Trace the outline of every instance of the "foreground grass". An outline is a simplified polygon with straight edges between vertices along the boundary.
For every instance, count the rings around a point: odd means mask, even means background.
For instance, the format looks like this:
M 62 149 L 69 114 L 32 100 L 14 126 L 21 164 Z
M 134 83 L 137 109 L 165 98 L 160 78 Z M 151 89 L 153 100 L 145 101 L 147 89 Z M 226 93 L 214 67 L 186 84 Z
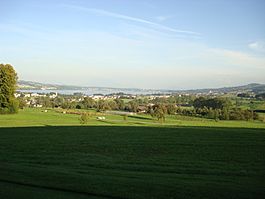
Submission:
M 144 198 L 260 198 L 264 197 L 265 175 L 265 129 L 218 128 L 196 127 L 177 127 L 173 128 L 165 127 L 101 126 L 53 126 L 39 127 L 0 128 L 0 198 Z

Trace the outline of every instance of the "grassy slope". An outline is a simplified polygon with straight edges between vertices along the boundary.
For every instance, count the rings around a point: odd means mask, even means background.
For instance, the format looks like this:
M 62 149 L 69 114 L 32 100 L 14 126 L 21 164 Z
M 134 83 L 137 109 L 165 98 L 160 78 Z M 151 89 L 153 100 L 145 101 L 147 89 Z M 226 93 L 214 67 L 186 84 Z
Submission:
M 186 127 L 169 128 L 161 127 L 98 126 L 50 127 L 39 127 L 0 128 L 0 187 L 0 198 L 41 198 L 40 194 L 45 198 L 84 198 L 88 196 L 95 198 L 217 198 L 260 198 L 264 195 L 265 175 L 264 167 L 265 163 L 265 129 Z
M 75 115 L 58 113 L 53 110 L 50 110 L 46 113 L 41 111 L 43 109 L 26 109 L 24 110 L 20 110 L 19 114 L 11 115 L 0 115 L 0 127 L 28 126 L 49 126 L 80 125 L 78 118 L 81 116 Z M 258 128 L 265 128 L 265 123 L 258 121 L 219 121 L 217 122 L 213 120 L 208 119 L 191 117 L 181 116 L 167 116 L 166 121 L 162 126 L 208 126 L 223 127 Z M 96 115 L 91 117 L 87 125 L 103 125 L 134 126 L 161 126 L 161 124 L 149 116 L 145 115 L 141 115 L 130 117 L 129 116 L 125 122 L 122 116 L 114 115 L 106 115 L 106 121 L 96 121 Z

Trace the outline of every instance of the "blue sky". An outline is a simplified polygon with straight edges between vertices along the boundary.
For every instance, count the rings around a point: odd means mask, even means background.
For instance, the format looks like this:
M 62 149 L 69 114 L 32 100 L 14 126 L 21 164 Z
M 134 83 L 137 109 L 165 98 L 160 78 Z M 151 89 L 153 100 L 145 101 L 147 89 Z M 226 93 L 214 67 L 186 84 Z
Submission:
M 0 63 L 11 63 L 17 71 L 20 79 L 51 83 L 95 86 L 154 88 L 182 89 L 239 85 L 256 82 L 265 84 L 265 0 L 188 0 L 184 1 L 172 0 L 75 0 L 64 1 L 60 0 L 30 1 L 0 0 Z

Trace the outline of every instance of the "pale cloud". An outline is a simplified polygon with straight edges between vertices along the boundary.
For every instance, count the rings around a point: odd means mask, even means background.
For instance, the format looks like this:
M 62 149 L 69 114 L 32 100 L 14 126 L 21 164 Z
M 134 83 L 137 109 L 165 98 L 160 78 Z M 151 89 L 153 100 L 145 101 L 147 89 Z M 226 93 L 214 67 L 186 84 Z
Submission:
M 261 52 L 265 52 L 265 42 L 260 41 L 256 41 L 256 42 L 249 43 L 248 46 L 249 48 L 255 51 Z
M 148 25 L 157 29 L 159 29 L 162 31 L 168 31 L 176 33 L 191 35 L 200 35 L 200 33 L 194 31 L 186 30 L 182 30 L 173 28 L 156 23 L 151 21 L 139 18 L 121 14 L 108 11 L 102 9 L 90 8 L 80 6 L 72 5 L 62 5 L 65 7 L 73 9 L 80 10 L 96 14 L 110 17 L 124 20 L 137 22 L 143 24 Z
M 228 65 L 229 66 L 237 66 L 246 68 L 250 68 L 265 69 L 265 57 L 256 56 L 251 54 L 241 52 L 237 51 L 228 50 L 224 49 L 213 49 L 209 48 L 207 52 L 208 54 L 209 52 L 208 57 L 213 56 L 221 61 L 222 61 Z
M 128 23 L 124 22 L 124 23 L 119 24 L 118 28 L 121 35 L 136 39 L 137 40 L 154 40 L 151 42 L 157 41 L 155 42 L 156 44 L 158 40 L 163 40 L 167 39 L 176 40 L 182 39 L 183 40 L 190 40 L 190 41 L 194 40 L 198 41 L 201 37 L 197 35 L 177 34 L 173 34 L 170 32 L 161 31 L 154 29 L 149 28 L 144 26 L 133 24 Z

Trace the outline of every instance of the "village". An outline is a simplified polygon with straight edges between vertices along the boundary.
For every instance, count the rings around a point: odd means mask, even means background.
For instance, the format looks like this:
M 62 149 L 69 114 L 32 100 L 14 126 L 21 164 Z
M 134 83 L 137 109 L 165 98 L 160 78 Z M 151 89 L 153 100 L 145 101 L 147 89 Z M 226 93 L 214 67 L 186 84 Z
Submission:
M 54 101 L 57 99 L 63 99 L 63 101 L 66 101 L 70 103 L 78 103 L 84 101 L 85 97 L 93 100 L 96 101 L 100 100 L 109 101 L 117 99 L 129 100 L 140 99 L 144 98 L 148 100 L 152 100 L 156 98 L 168 98 L 172 96 L 172 94 L 166 94 L 160 95 L 162 94 L 150 95 L 142 95 L 120 93 L 116 93 L 104 95 L 105 94 L 99 94 L 85 95 L 84 93 L 78 92 L 74 93 L 71 95 L 61 94 L 57 92 L 44 93 L 32 92 L 24 92 L 18 91 L 15 93 L 15 97 L 19 99 L 23 99 L 26 105 L 26 106 L 40 108 L 45 106 L 43 102 L 44 100 Z M 177 96 L 181 97 L 181 94 Z

